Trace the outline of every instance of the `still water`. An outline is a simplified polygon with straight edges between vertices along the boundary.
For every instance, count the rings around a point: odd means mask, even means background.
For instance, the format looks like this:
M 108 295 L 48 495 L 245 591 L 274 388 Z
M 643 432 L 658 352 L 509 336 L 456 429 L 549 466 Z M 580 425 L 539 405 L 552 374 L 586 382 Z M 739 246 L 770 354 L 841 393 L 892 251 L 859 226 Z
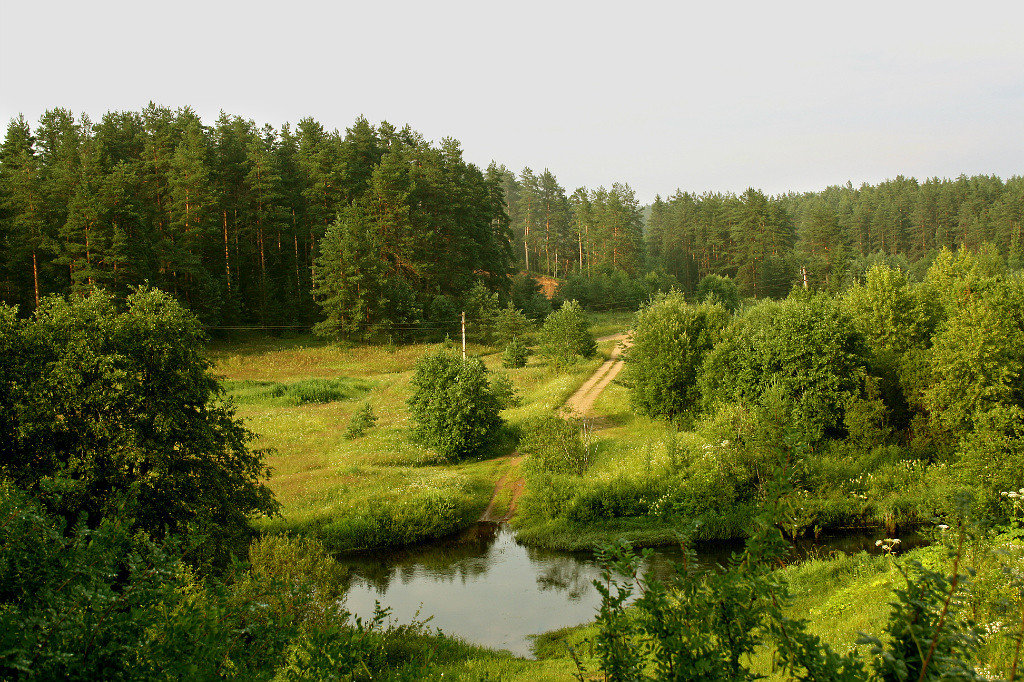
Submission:
M 375 600 L 390 608 L 393 621 L 400 624 L 432 617 L 428 625 L 476 644 L 509 650 L 524 657 L 531 654 L 530 635 L 592 621 L 600 599 L 592 583 L 601 574 L 592 554 L 530 549 L 515 542 L 513 533 L 503 524 L 479 523 L 462 535 L 420 547 L 360 557 L 347 557 L 343 560 L 353 572 L 345 607 L 365 619 L 373 615 Z M 742 543 L 714 543 L 698 547 L 700 560 L 710 565 L 726 561 L 731 553 L 742 548 Z M 872 537 L 856 536 L 829 541 L 826 548 L 849 552 L 875 548 Z M 651 559 L 653 571 L 660 572 L 680 556 L 679 549 L 661 548 Z

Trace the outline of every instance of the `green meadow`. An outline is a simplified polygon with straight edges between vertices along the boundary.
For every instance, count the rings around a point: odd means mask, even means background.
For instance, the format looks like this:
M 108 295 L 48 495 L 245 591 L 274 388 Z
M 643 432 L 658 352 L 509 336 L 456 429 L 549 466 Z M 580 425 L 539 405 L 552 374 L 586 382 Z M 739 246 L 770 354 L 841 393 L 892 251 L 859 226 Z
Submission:
M 508 431 L 491 451 L 469 461 L 448 465 L 429 449 L 413 441 L 406 401 L 411 394 L 410 381 L 416 360 L 434 346 L 427 344 L 391 346 L 329 344 L 308 335 L 282 338 L 258 337 L 215 342 L 210 350 L 214 373 L 221 378 L 226 398 L 236 404 L 237 414 L 256 435 L 256 446 L 269 449 L 267 460 L 273 470 L 269 483 L 281 505 L 281 516 L 260 522 L 260 529 L 269 532 L 293 532 L 316 537 L 336 551 L 354 551 L 413 543 L 450 534 L 475 522 L 490 500 L 496 483 L 509 470 L 516 426 L 531 417 L 552 413 L 594 372 L 614 346 L 614 341 L 601 342 L 597 358 L 577 363 L 565 372 L 555 373 L 534 354 L 523 369 L 501 368 L 501 353 L 493 348 L 471 345 L 467 351 L 481 356 L 490 370 L 507 374 L 521 399 L 521 405 L 503 411 Z M 368 401 L 378 419 L 362 437 L 346 439 L 345 430 L 356 411 Z M 605 335 L 622 331 L 629 318 L 619 313 L 594 316 L 594 334 Z

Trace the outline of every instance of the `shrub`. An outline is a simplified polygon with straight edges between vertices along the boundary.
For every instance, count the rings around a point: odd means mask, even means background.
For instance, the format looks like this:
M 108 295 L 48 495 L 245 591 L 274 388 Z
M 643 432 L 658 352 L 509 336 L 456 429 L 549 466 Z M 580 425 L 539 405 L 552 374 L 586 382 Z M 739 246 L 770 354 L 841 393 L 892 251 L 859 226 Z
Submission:
M 3 361 L 7 392 L 0 415 L 11 419 L 0 432 L 5 471 L 16 484 L 45 503 L 49 510 L 71 521 L 84 514 L 91 528 L 115 512 L 131 519 L 130 526 L 158 537 L 188 530 L 209 534 L 209 550 L 224 560 L 230 543 L 248 541 L 250 516 L 276 512 L 277 504 L 263 480 L 267 474 L 263 451 L 249 448 L 253 435 L 236 419 L 232 408 L 218 399 L 218 387 L 205 354 L 205 338 L 196 318 L 163 291 L 138 289 L 121 302 L 101 290 L 74 300 L 48 298 L 29 321 L 18 322 L 12 314 L 0 315 L 0 343 L 8 347 Z
M 369 402 L 365 402 L 353 416 L 350 421 L 344 435 L 348 439 L 353 439 L 362 436 L 366 430 L 374 426 L 377 418 Z
M 541 354 L 549 359 L 556 369 L 562 368 L 573 362 L 576 357 L 590 358 L 596 351 L 596 343 L 589 330 L 587 318 L 581 306 L 575 301 L 568 301 L 558 310 L 550 314 L 545 321 L 541 334 Z
M 516 368 L 521 368 L 526 366 L 528 354 L 528 350 L 519 337 L 514 337 L 505 348 L 502 358 L 502 366 L 509 369 Z
M 970 428 L 976 415 L 995 407 L 1024 404 L 1024 280 L 1019 279 L 991 287 L 985 295 L 970 298 L 945 323 L 934 337 L 930 355 L 933 382 L 924 392 L 925 401 L 939 422 L 953 430 Z
M 674 292 L 645 306 L 638 312 L 632 335 L 633 343 L 627 354 L 627 381 L 630 385 L 630 399 L 637 411 L 646 415 L 674 417 L 681 414 L 700 404 L 697 377 L 705 355 L 718 341 L 730 315 L 719 305 L 689 305 L 680 292 Z
M 521 406 L 522 402 L 521 397 L 517 395 L 513 382 L 506 374 L 500 373 L 495 373 L 490 380 L 492 394 L 494 395 L 498 402 L 500 409 L 504 409 Z
M 767 392 L 772 391 L 791 421 L 807 434 L 808 443 L 817 441 L 829 430 L 835 430 L 843 425 L 844 408 L 850 397 L 861 393 L 866 363 L 861 339 L 838 309 L 834 301 L 823 295 L 808 297 L 801 294 L 779 302 L 765 301 L 736 318 L 723 335 L 723 339 L 706 356 L 699 381 L 699 390 L 705 406 L 711 408 L 717 403 L 737 402 L 751 408 L 761 403 Z
M 502 423 L 499 413 L 501 404 L 488 380 L 487 371 L 480 358 L 462 358 L 456 350 L 443 347 L 434 352 L 426 354 L 417 362 L 412 380 L 414 391 L 408 402 L 415 423 L 413 432 L 421 442 L 438 450 L 442 457 L 451 460 L 461 459 L 476 453 L 493 442 Z
M 498 311 L 494 320 L 494 342 L 500 346 L 507 345 L 517 339 L 523 338 L 532 326 L 525 315 L 510 302 L 508 306 Z
M 695 296 L 698 301 L 713 304 L 718 304 L 724 307 L 729 313 L 736 313 L 740 306 L 740 300 L 739 289 L 732 279 L 712 274 L 701 279 L 696 288 Z
M 988 492 L 992 498 L 1000 492 L 1017 490 L 1024 486 L 1024 408 L 1015 405 L 994 407 L 976 417 L 974 430 L 963 438 L 958 449 L 958 455 L 961 480 L 967 485 L 980 487 Z

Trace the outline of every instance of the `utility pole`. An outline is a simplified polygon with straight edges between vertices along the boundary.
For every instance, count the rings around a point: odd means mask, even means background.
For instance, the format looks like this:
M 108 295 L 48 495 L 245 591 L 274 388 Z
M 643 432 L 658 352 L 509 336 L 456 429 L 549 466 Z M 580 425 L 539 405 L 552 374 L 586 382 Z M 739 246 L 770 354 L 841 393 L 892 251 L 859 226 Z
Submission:
M 462 345 L 462 356 L 465 361 L 466 358 L 466 340 L 465 317 L 465 312 L 462 310 L 461 317 Z

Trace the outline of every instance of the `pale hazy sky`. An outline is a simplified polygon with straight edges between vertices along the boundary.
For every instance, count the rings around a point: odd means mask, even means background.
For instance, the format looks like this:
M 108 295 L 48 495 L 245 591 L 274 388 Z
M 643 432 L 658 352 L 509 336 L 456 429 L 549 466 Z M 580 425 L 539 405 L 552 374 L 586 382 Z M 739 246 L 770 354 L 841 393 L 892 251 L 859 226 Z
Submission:
M 1004 176 L 1024 174 L 1024 2 L 673 2 L 332 2 L 61 2 L 0 0 L 0 118 L 23 113 L 34 123 L 47 108 L 62 107 L 97 118 L 110 109 L 139 110 L 151 100 L 172 107 L 190 105 L 210 124 L 221 110 L 275 126 L 310 115 L 332 128 L 344 129 L 358 116 L 410 125 L 432 141 L 449 135 L 462 141 L 467 159 L 484 167 L 492 158 L 513 169 L 549 167 L 567 189 L 626 181 L 644 202 L 676 190 L 808 190 L 845 182 L 875 182 L 901 173 L 920 177 L 989 173 Z

